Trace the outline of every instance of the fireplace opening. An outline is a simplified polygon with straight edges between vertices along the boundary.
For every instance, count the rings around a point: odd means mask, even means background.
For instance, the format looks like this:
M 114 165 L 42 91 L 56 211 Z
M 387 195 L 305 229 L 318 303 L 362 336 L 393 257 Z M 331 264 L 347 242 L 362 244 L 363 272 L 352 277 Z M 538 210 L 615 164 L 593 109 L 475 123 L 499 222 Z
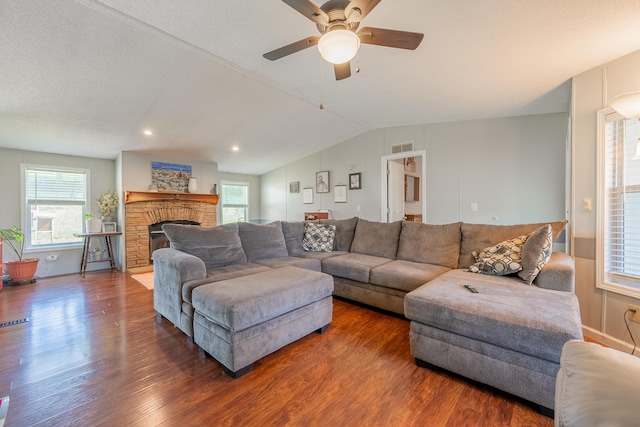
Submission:
M 170 247 L 170 243 L 163 230 L 162 229 L 163 224 L 199 225 L 201 224 L 198 222 L 187 220 L 174 220 L 172 221 L 162 221 L 148 226 L 149 232 L 149 260 L 150 264 L 153 264 L 153 260 L 152 256 L 154 251 L 158 249 Z

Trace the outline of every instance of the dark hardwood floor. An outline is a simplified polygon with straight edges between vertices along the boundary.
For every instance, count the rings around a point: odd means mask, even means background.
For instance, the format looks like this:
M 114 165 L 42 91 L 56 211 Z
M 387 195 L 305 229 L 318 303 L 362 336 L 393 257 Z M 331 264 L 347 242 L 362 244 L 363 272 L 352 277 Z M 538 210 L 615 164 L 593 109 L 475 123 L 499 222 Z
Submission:
M 521 400 L 450 374 L 417 367 L 410 355 L 408 338 L 409 322 L 403 319 L 336 299 L 334 303 L 334 319 L 326 334 L 311 334 L 256 362 L 253 371 L 238 379 L 227 376 L 218 362 L 208 357 L 167 321 L 156 322 L 153 307 L 153 293 L 124 273 L 110 271 L 40 279 L 34 284 L 4 288 L 0 293 L 1 302 L 0 323 L 30 317 L 29 322 L 0 328 L 0 396 L 11 396 L 5 426 L 217 426 L 232 425 L 265 426 L 552 426 L 554 422 Z

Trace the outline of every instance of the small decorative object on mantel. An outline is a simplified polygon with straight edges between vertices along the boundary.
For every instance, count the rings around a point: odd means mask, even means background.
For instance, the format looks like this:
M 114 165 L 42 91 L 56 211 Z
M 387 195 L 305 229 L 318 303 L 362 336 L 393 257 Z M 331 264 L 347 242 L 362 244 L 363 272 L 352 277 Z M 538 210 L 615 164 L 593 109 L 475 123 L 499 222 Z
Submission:
M 361 173 L 353 173 L 349 174 L 349 189 L 352 190 L 361 189 Z
M 118 206 L 119 198 L 116 192 L 110 190 L 106 190 L 97 201 L 97 204 L 101 213 L 103 222 L 113 222 L 114 220 L 113 214 L 114 214 Z
M 189 193 L 195 193 L 197 190 L 197 179 L 194 177 L 190 177 L 188 181 L 188 186 L 187 188 Z
M 211 191 L 211 194 L 218 194 L 217 183 L 215 183 L 214 182 L 213 187 Z

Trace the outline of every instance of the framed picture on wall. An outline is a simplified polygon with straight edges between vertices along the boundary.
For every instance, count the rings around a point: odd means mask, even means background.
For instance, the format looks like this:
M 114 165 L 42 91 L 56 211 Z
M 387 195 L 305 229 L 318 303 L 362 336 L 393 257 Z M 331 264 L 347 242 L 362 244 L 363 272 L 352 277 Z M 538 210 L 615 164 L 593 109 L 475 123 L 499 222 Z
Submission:
M 350 190 L 361 189 L 361 173 L 351 173 L 353 174 L 349 174 L 349 188 Z
M 309 187 L 303 189 L 303 203 L 306 204 L 312 204 L 313 202 L 313 188 Z
M 347 186 L 345 185 L 336 185 L 334 188 L 335 191 L 334 200 L 335 203 L 346 203 L 347 201 Z
M 289 184 L 290 190 L 289 188 L 290 193 L 298 193 L 300 192 L 299 185 L 299 181 L 295 182 L 290 182 Z
M 329 171 L 322 171 L 320 172 L 316 172 L 316 193 L 329 193 L 330 189 Z

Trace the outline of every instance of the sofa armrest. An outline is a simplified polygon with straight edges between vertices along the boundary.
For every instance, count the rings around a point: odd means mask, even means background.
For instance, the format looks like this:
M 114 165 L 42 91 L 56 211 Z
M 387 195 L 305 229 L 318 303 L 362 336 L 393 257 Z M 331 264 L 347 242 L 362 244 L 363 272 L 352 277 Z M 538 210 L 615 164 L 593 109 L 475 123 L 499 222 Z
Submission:
M 568 254 L 560 252 L 553 252 L 548 263 L 543 268 L 534 281 L 534 284 L 541 288 L 570 292 L 574 293 L 575 279 L 575 264 L 573 258 Z
M 182 307 L 182 285 L 187 281 L 206 278 L 207 274 L 204 262 L 199 258 L 181 251 L 171 248 L 162 248 L 153 252 L 154 272 L 154 309 L 160 314 L 179 327 L 180 325 L 180 315 Z

